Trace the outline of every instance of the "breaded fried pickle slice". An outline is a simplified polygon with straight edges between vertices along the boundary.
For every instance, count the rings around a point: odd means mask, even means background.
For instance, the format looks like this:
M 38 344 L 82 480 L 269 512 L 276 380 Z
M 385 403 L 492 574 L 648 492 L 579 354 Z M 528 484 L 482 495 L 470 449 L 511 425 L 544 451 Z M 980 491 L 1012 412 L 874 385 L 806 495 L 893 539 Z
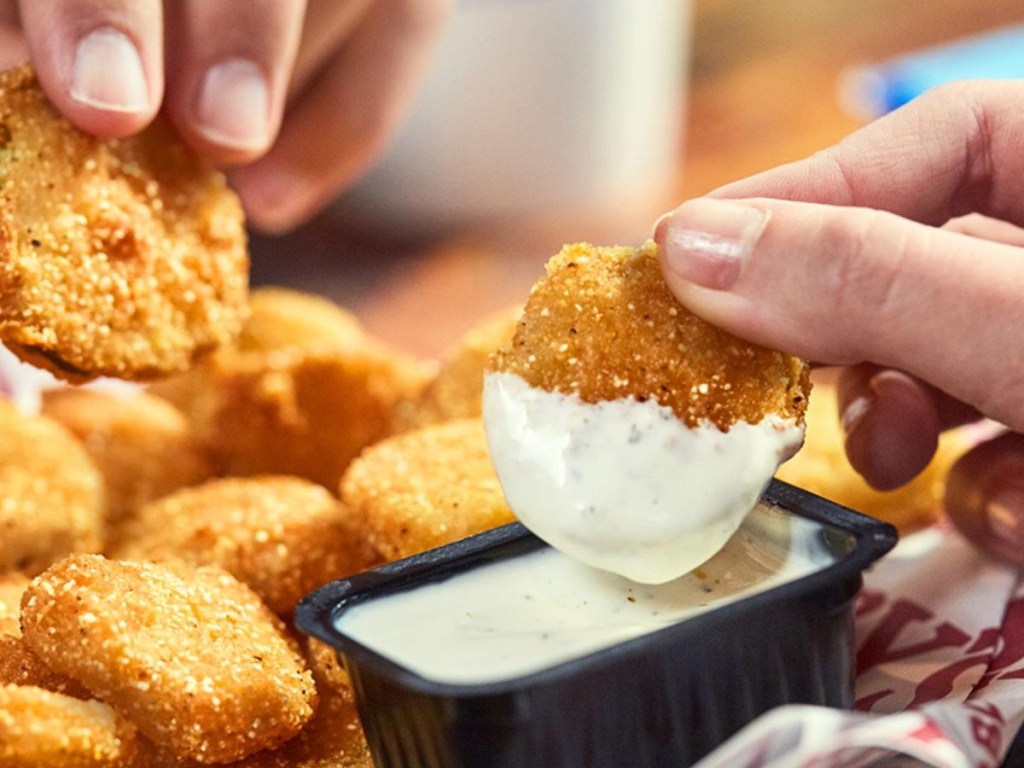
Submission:
M 140 380 L 186 369 L 196 356 L 236 337 L 244 317 L 248 287 L 248 259 L 241 206 L 222 175 L 208 167 L 173 136 L 168 126 L 160 119 L 135 138 L 101 141 L 73 127 L 52 108 L 28 66 L 0 74 L 0 340 L 21 358 L 76 383 L 101 375 Z
M 217 565 L 254 589 L 271 609 L 282 615 L 290 615 L 299 599 L 325 583 L 362 570 L 377 559 L 373 549 L 358 537 L 347 509 L 323 487 L 298 477 L 263 476 L 248 478 L 225 478 L 180 490 L 144 506 L 115 555 L 120 558 L 143 560 L 181 559 L 197 565 Z
M 352 508 L 359 527 L 381 555 L 389 560 L 404 557 L 513 521 L 489 457 L 481 419 L 462 419 L 427 426 L 379 442 L 367 448 L 345 473 L 341 485 L 342 500 Z
M 584 402 L 594 403 L 631 397 L 640 402 L 651 400 L 671 409 L 689 428 L 709 420 L 724 432 L 739 420 L 755 424 L 770 413 L 803 421 L 810 386 L 808 365 L 797 358 L 743 341 L 691 314 L 670 294 L 661 273 L 657 248 L 652 241 L 640 248 L 597 247 L 584 243 L 568 245 L 547 264 L 545 277 L 534 286 L 510 347 L 492 357 L 490 371 L 516 374 L 535 388 L 579 396 Z
M 0 570 L 17 569 L 34 576 L 59 558 L 72 552 L 98 551 L 103 544 L 103 478 L 79 441 L 59 424 L 45 417 L 24 415 L 0 398 Z
M 33 580 L 22 602 L 22 623 L 25 639 L 36 654 L 54 670 L 80 681 L 92 694 L 131 720 L 148 738 L 180 757 L 206 763 L 222 763 L 240 759 L 260 750 L 274 748 L 297 734 L 314 713 L 316 696 L 313 679 L 302 658 L 283 633 L 283 625 L 249 589 L 221 569 L 119 562 L 91 554 L 66 558 Z
M 0 687 L 0 765 L 10 768 L 125 768 L 134 765 L 139 746 L 134 727 L 109 707 L 97 701 L 83 701 L 36 687 L 5 685 Z
M 212 476 L 214 469 L 209 449 L 194 433 L 185 415 L 165 400 L 145 392 L 115 393 L 85 388 L 66 388 L 43 392 L 42 414 L 63 425 L 79 439 L 104 477 L 106 494 L 106 514 L 108 541 L 119 538 L 123 526 L 130 522 L 139 508 L 149 502 L 183 487 L 199 484 Z

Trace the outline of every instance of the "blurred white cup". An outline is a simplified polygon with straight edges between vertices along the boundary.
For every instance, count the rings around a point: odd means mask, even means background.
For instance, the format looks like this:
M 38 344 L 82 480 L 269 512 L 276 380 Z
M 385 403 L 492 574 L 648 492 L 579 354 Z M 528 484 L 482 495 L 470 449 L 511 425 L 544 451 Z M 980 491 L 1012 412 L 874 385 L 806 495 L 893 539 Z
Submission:
M 597 211 L 640 199 L 659 198 L 678 172 L 689 48 L 690 0 L 459 0 L 418 102 L 384 157 L 342 202 L 343 208 L 399 221 L 408 226 L 434 226 L 459 221 L 565 210 Z

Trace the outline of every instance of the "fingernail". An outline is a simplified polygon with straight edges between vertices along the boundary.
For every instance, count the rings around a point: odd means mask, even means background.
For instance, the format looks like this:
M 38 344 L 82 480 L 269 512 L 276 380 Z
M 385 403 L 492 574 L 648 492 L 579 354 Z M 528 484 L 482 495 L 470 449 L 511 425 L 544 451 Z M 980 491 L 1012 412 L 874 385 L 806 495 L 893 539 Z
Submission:
M 655 228 L 655 239 L 661 244 L 667 266 L 682 279 L 707 288 L 722 290 L 728 289 L 738 280 L 744 264 L 750 257 L 769 220 L 768 212 L 743 203 L 709 198 L 699 198 L 686 202 L 670 214 L 661 218 Z
M 985 516 L 988 527 L 993 536 L 1019 554 L 1024 548 L 1024 490 L 1010 487 L 1002 489 L 990 498 L 985 508 Z
M 100 28 L 83 37 L 77 45 L 72 66 L 70 94 L 73 99 L 83 104 L 103 110 L 128 113 L 143 112 L 149 108 L 149 96 L 146 78 L 140 54 L 130 39 L 124 33 L 112 28 Z
M 860 396 L 851 401 L 842 412 L 840 416 L 840 421 L 844 434 L 848 435 L 855 431 L 869 411 L 871 406 L 871 398 L 864 396 Z
M 195 108 L 196 129 L 210 142 L 229 147 L 250 150 L 264 149 L 270 141 L 269 106 L 270 98 L 268 84 L 261 69 L 254 62 L 244 59 L 230 59 L 219 63 L 207 70 L 199 90 Z

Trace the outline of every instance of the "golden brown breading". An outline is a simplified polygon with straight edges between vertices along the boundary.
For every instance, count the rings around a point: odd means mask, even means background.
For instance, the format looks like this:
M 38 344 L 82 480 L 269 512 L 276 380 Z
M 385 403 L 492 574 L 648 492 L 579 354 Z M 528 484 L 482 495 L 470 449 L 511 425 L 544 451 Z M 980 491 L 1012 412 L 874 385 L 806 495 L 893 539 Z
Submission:
M 221 569 L 117 562 L 94 555 L 76 555 L 63 560 L 35 579 L 27 591 L 22 606 L 22 627 L 28 644 L 52 669 L 78 680 L 97 697 L 133 721 L 148 738 L 178 755 L 205 763 L 228 762 L 279 745 L 294 736 L 314 714 L 316 696 L 311 673 L 284 634 L 283 625 L 249 589 Z
M 126 559 L 153 559 L 180 558 L 196 565 L 218 565 L 249 586 L 277 613 L 288 616 L 301 597 L 327 582 L 362 570 L 377 560 L 376 552 L 356 535 L 350 512 L 323 487 L 296 477 L 262 476 L 250 478 L 228 478 L 181 490 L 142 508 L 129 534 L 112 555 Z
M 102 375 L 141 380 L 186 369 L 197 356 L 234 338 L 240 330 L 247 302 L 248 260 L 241 205 L 221 174 L 209 167 L 179 141 L 162 118 L 134 138 L 102 141 L 73 127 L 52 108 L 29 67 L 23 66 L 0 75 L 0 340 L 21 358 L 74 382 Z
M 311 348 L 326 346 L 341 349 L 353 349 L 363 347 L 367 342 L 367 337 L 357 317 L 324 297 L 279 287 L 261 287 L 253 290 L 250 297 L 250 316 L 243 327 L 237 346 L 244 351 L 271 351 L 290 347 Z
M 0 399 L 0 571 L 19 569 L 33 576 L 55 560 L 71 552 L 96 551 L 102 546 L 103 528 L 103 478 L 79 441 L 62 426 L 47 418 L 24 415 Z
M 348 681 L 329 648 L 322 644 L 314 651 L 315 641 L 309 641 L 307 656 L 320 696 L 320 704 L 316 715 L 299 735 L 275 751 L 261 752 L 231 767 L 233 768 L 373 768 L 374 764 L 361 727 Z
M 230 768 L 373 768 L 374 764 L 359 720 L 347 675 L 338 663 L 332 650 L 323 643 L 307 638 L 303 643 L 307 659 L 315 681 L 320 701 L 316 714 L 297 736 L 275 750 L 262 751 L 240 761 L 230 764 Z M 195 768 L 198 764 L 193 761 L 179 761 L 164 750 L 150 746 L 144 765 L 148 768 Z
M 455 419 L 481 416 L 483 378 L 490 356 L 499 349 L 510 346 L 523 308 L 517 306 L 505 309 L 486 318 L 478 325 L 472 328 L 443 356 L 442 363 L 436 375 L 416 400 L 400 406 L 396 414 L 395 432 L 399 432 L 419 426 Z
M 105 704 L 95 701 L 84 701 L 35 687 L 4 685 L 0 687 L 0 764 L 6 768 L 124 768 L 133 764 L 138 747 L 134 727 Z
M 304 477 L 334 490 L 343 471 L 364 447 L 390 433 L 394 405 L 420 387 L 421 380 L 390 358 L 369 352 L 343 352 L 330 349 L 311 351 L 292 348 L 273 352 L 218 354 L 200 376 L 206 376 L 204 393 L 193 402 L 192 423 L 214 450 L 220 473 L 230 475 L 284 474 Z
M 20 605 L 22 596 L 29 583 L 29 578 L 23 573 L 16 571 L 0 573 L 0 635 L 7 634 L 20 636 Z
M 12 684 L 26 686 L 34 686 L 81 699 L 91 699 L 91 695 L 76 681 L 49 668 L 29 647 L 22 636 L 0 635 L 0 685 Z
M 708 420 L 724 431 L 739 420 L 758 424 L 768 413 L 802 420 L 809 390 L 809 367 L 799 359 L 745 342 L 703 321 L 681 306 L 668 290 L 659 267 L 657 246 L 652 241 L 640 248 L 597 248 L 588 244 L 569 245 L 549 261 L 546 276 L 533 287 L 510 349 L 495 354 L 491 369 L 519 375 L 531 385 L 545 390 L 576 394 L 587 403 L 631 397 L 641 401 L 651 399 L 673 410 L 689 427 Z
M 351 506 L 367 538 L 386 559 L 396 559 L 438 546 L 512 521 L 513 515 L 506 505 L 498 480 L 490 461 L 481 419 L 464 419 L 428 426 L 387 439 L 368 448 L 346 472 L 341 485 L 342 500 Z
M 130 394 L 116 394 L 96 390 L 64 389 L 45 392 L 43 396 L 43 413 L 61 423 L 80 439 L 105 478 L 108 538 L 117 540 L 119 527 L 142 505 L 180 488 L 198 484 L 213 476 L 213 466 L 208 447 L 194 435 L 186 417 L 165 400 L 141 391 Z
M 321 298 L 282 289 L 254 291 L 253 313 L 243 330 L 240 346 L 222 349 L 184 375 L 157 383 L 152 390 L 186 412 L 199 435 L 214 447 L 220 473 L 229 475 L 288 474 L 307 478 L 334 490 L 344 469 L 363 447 L 391 433 L 395 405 L 416 397 L 432 373 L 428 365 L 365 334 L 351 315 Z M 292 311 L 298 316 L 286 319 Z
M 962 433 L 955 431 L 945 433 L 940 437 L 938 450 L 928 466 L 910 482 L 892 491 L 879 491 L 873 488 L 852 468 L 845 454 L 845 438 L 839 418 L 836 391 L 833 385 L 816 383 L 806 417 L 807 426 L 804 445 L 794 457 L 780 467 L 776 477 L 857 511 L 892 523 L 904 534 L 931 525 L 941 516 L 947 472 L 970 445 Z

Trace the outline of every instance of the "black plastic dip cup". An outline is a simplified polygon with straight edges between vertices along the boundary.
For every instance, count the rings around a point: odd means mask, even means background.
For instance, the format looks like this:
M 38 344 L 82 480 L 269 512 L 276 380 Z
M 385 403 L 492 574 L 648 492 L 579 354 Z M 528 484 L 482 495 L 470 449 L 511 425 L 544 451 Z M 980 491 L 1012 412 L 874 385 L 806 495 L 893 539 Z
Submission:
M 782 482 L 772 481 L 761 503 L 821 526 L 815 535 L 832 560 L 803 576 L 626 641 L 511 679 L 457 685 L 430 679 L 377 652 L 340 630 L 339 619 L 354 606 L 451 578 L 497 562 L 526 555 L 547 546 L 516 523 L 324 586 L 301 602 L 294 617 L 301 630 L 333 646 L 350 676 L 359 713 L 375 762 L 382 768 L 610 768 L 660 766 L 675 768 L 691 765 L 756 717 L 779 705 L 798 703 L 848 708 L 853 700 L 853 601 L 861 586 L 863 571 L 896 544 L 896 529 Z

